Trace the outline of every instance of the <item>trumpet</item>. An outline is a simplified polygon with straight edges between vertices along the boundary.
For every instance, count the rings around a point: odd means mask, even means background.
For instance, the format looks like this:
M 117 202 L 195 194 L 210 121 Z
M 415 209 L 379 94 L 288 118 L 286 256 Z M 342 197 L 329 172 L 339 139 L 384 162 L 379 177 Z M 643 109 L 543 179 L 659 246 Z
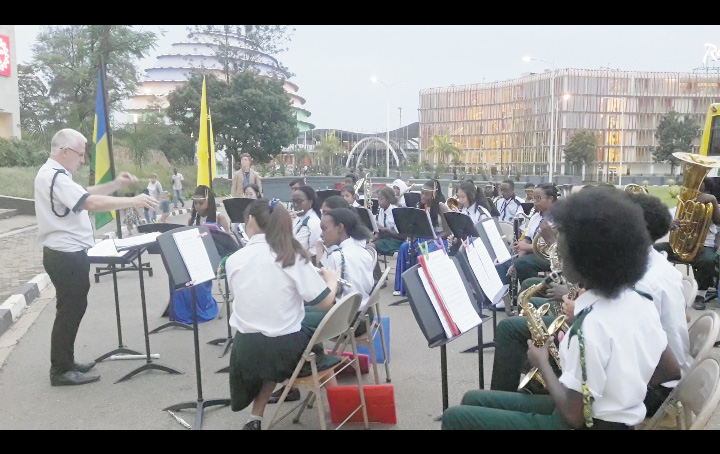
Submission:
M 337 281 L 341 284 L 346 286 L 350 288 L 352 287 L 352 284 L 347 281 L 343 279 L 338 277 Z M 318 273 L 321 273 L 323 269 L 316 267 L 315 268 Z

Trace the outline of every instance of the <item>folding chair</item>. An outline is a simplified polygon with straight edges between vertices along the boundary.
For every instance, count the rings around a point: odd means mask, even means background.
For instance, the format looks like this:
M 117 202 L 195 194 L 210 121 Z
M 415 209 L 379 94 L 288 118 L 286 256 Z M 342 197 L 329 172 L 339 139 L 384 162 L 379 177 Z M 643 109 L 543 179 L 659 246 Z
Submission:
M 380 309 L 379 301 L 380 285 L 376 284 L 369 297 L 367 305 L 359 314 L 350 332 L 352 335 L 361 323 L 365 323 L 367 332 L 353 339 L 359 345 L 363 345 L 369 348 L 372 366 L 374 374 L 375 384 L 380 384 L 378 369 L 374 345 L 374 339 L 379 334 L 383 352 L 383 363 L 385 367 L 387 383 L 391 383 L 389 359 L 389 346 L 386 345 L 385 336 Z M 335 354 L 338 352 L 343 353 L 347 347 L 348 337 L 339 337 L 331 353 Z M 386 268 L 379 282 L 386 278 L 390 270 Z M 372 311 L 374 311 L 375 317 L 371 317 Z
M 283 383 L 284 390 L 280 397 L 274 414 L 267 427 L 269 429 L 299 408 L 298 412 L 292 422 L 297 423 L 311 398 L 317 399 L 318 403 L 317 407 L 321 429 L 326 430 L 326 418 L 322 395 L 322 391 L 328 382 L 345 369 L 351 366 L 355 369 L 360 399 L 360 405 L 350 413 L 346 419 L 335 428 L 338 429 L 360 410 L 362 411 L 365 428 L 369 429 L 369 424 L 356 343 L 352 334 L 353 330 L 352 322 L 356 317 L 361 301 L 361 295 L 357 292 L 352 292 L 341 299 L 329 310 L 320 323 L 307 346 L 291 377 Z M 316 356 L 311 350 L 315 344 L 329 341 L 340 336 L 348 336 L 351 340 L 353 359 L 343 357 L 343 361 L 337 365 L 324 371 L 317 371 Z M 284 402 L 289 392 L 293 387 L 309 389 L 307 397 L 294 407 L 278 418 Z M 312 371 L 311 375 L 307 377 L 298 377 L 305 363 L 309 363 Z
M 682 279 L 684 298 L 685 296 L 686 307 L 689 308 L 693 305 L 697 292 L 698 286 L 697 281 L 693 277 L 689 276 L 683 276 Z

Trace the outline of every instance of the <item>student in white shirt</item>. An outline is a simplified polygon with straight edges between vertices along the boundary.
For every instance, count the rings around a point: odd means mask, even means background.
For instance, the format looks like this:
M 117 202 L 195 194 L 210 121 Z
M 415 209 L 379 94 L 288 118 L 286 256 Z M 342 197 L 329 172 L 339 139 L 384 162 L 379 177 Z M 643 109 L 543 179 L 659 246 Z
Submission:
M 123 171 L 114 181 L 85 188 L 73 181 L 73 176 L 87 159 L 86 151 L 87 139 L 79 132 L 69 128 L 58 131 L 51 139 L 49 158 L 38 171 L 34 181 L 34 196 L 38 230 L 38 241 L 43 247 L 43 266 L 55 288 L 56 298 L 56 312 L 50 340 L 50 386 L 82 385 L 98 381 L 101 375 L 89 373 L 96 362 L 78 363 L 75 359 L 75 342 L 77 333 L 88 304 L 87 298 L 90 287 L 90 263 L 87 250 L 95 245 L 93 230 L 88 211 L 103 212 L 131 207 L 157 209 L 158 203 L 156 199 L 144 194 L 133 197 L 115 197 L 109 195 L 138 181 L 133 175 Z
M 306 316 L 306 304 L 327 312 L 334 304 L 338 275 L 335 270 L 326 268 L 319 274 L 312 263 L 306 250 L 294 239 L 290 230 L 291 222 L 288 212 L 279 200 L 258 199 L 250 204 L 246 211 L 246 228 L 251 241 L 227 260 L 226 271 L 234 299 L 230 325 L 236 329 L 230 361 L 230 390 L 232 411 L 240 411 L 252 404 L 250 419 L 243 429 L 260 429 L 264 410 L 277 383 L 289 379 L 319 320 Z M 325 354 L 320 344 L 314 350 L 319 356 L 319 368 L 323 370 L 338 363 L 339 358 Z
M 406 183 L 401 179 L 397 179 L 392 183 L 392 187 L 396 195 L 397 199 L 397 207 L 406 207 L 406 204 L 405 200 L 404 195 L 409 189 Z
M 470 217 L 474 225 L 483 220 L 492 217 L 497 217 L 499 214 L 495 208 L 489 204 L 484 194 L 471 182 L 466 181 L 461 184 L 457 191 L 457 198 L 461 205 L 460 212 Z
M 581 283 L 585 291 L 575 301 L 575 321 L 557 348 L 562 371 L 560 378 L 554 372 L 548 350 L 554 339 L 550 335 L 540 348 L 528 340 L 528 358 L 531 366 L 537 367 L 550 395 L 531 395 L 515 392 L 484 390 L 466 392 L 460 404 L 443 412 L 442 429 L 630 429 L 642 421 L 646 414 L 643 402 L 648 386 L 680 378 L 680 369 L 670 348 L 657 311 L 652 301 L 642 296 L 630 287 L 644 275 L 648 259 L 647 251 L 651 244 L 641 208 L 616 191 L 589 189 L 570 196 L 553 207 L 550 212 L 558 231 L 557 239 L 558 251 L 563 260 L 563 271 L 568 281 Z
M 341 190 L 341 197 L 343 197 L 350 206 L 355 207 L 363 207 L 358 201 L 354 186 L 349 184 L 345 184 Z
M 498 220 L 512 223 L 518 210 L 522 210 L 521 204 L 524 200 L 516 196 L 514 190 L 514 182 L 511 180 L 504 180 L 500 186 L 500 197 L 495 202 L 496 208 L 499 214 Z
M 379 254 L 392 255 L 397 251 L 402 243 L 405 239 L 404 235 L 399 234 L 394 219 L 392 210 L 397 207 L 397 199 L 392 188 L 385 186 L 378 193 L 378 203 L 379 207 L 377 217 L 378 234 L 377 239 L 373 241 L 375 248 Z
M 293 192 L 292 200 L 294 208 L 297 213 L 293 223 L 293 234 L 295 238 L 305 249 L 310 255 L 315 263 L 317 253 L 316 249 L 316 245 L 320 237 L 320 205 L 318 202 L 316 194 L 313 188 L 309 186 L 302 186 Z

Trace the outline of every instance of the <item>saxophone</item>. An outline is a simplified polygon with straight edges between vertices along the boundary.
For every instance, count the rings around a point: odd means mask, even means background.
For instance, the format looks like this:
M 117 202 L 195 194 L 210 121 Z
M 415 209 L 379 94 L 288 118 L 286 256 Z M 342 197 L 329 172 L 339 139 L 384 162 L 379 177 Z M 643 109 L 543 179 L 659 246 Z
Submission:
M 518 295 L 518 306 L 522 310 L 521 315 L 525 315 L 533 343 L 537 346 L 542 346 L 548 337 L 557 333 L 563 325 L 565 320 L 565 315 L 560 315 L 554 320 L 549 327 L 546 327 L 542 317 L 549 308 L 549 303 L 545 304 L 538 309 L 530 302 L 530 298 L 542 290 L 548 287 L 549 283 L 559 281 L 562 273 L 554 271 L 541 282 L 530 287 Z M 537 380 L 545 389 L 547 385 L 536 367 L 534 367 L 521 379 L 518 389 L 522 389 L 533 379 Z M 558 368 L 561 369 L 559 353 L 554 343 L 549 346 L 550 354 Z

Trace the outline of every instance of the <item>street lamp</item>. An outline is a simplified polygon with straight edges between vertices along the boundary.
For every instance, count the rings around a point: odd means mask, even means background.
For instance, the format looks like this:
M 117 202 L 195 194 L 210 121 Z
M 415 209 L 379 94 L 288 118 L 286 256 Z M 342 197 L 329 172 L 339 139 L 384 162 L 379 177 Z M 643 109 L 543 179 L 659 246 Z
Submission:
M 530 57 L 530 56 L 523 57 L 523 61 L 527 62 L 534 61 L 539 61 L 551 64 L 552 68 L 551 73 L 550 109 L 550 138 L 549 153 L 550 157 L 549 162 L 549 182 L 552 182 L 553 176 L 553 172 L 552 168 L 553 164 L 553 159 L 552 155 L 554 150 L 554 98 L 555 72 L 555 66 L 554 61 L 549 61 Z
M 390 150 L 389 131 L 390 125 L 390 94 L 389 89 L 393 86 L 403 82 L 401 81 L 390 84 L 388 84 L 374 76 L 371 76 L 371 81 L 375 83 L 378 82 L 384 85 L 388 89 L 387 110 L 387 114 L 386 129 L 387 127 L 386 138 L 387 145 L 386 154 L 386 177 L 389 177 L 389 166 L 390 160 L 389 156 Z

